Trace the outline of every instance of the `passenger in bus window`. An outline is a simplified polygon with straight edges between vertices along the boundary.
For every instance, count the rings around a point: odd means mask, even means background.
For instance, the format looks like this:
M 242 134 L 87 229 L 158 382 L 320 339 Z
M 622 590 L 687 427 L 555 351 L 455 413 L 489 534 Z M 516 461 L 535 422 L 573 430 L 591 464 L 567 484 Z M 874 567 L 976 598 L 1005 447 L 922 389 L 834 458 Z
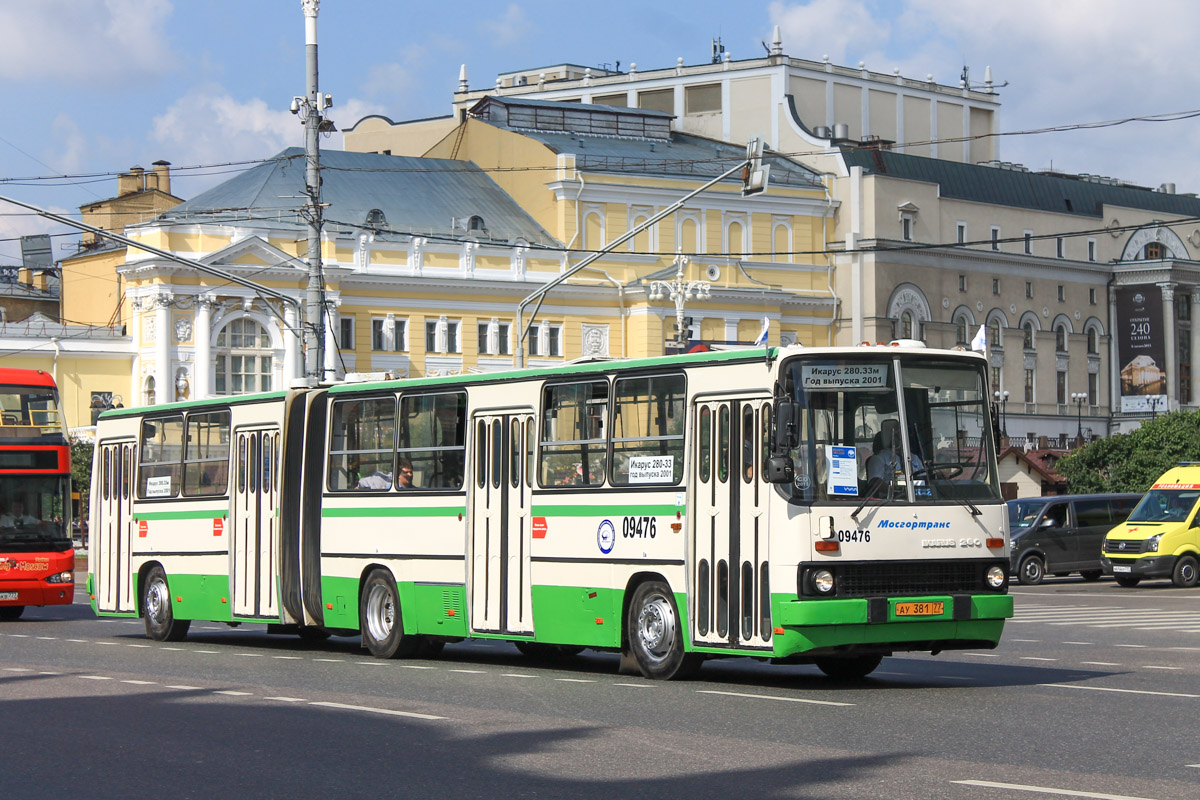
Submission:
M 414 473 L 413 467 L 410 461 L 404 457 L 399 460 L 398 483 L 398 488 L 403 489 L 410 489 L 415 488 L 413 483 Z
M 377 469 L 376 471 L 360 478 L 356 484 L 356 488 L 362 490 L 386 490 L 392 487 L 392 474 Z
M 0 511 L 0 527 L 15 527 L 21 525 L 35 525 L 40 524 L 41 520 L 31 515 L 25 513 L 24 505 L 21 500 L 14 500 L 12 503 L 12 509 L 11 513 L 6 510 Z

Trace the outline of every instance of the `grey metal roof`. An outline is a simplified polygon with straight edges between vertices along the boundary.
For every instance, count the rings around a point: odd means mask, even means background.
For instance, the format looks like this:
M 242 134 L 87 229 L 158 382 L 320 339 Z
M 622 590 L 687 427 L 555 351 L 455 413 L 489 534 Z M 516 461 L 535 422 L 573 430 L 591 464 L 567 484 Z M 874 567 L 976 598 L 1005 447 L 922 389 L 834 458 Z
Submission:
M 554 109 L 588 110 L 593 109 L 602 110 L 607 113 L 613 113 L 627 115 L 664 117 L 674 118 L 674 114 L 657 110 L 637 107 L 633 108 L 625 106 L 611 106 L 573 101 L 542 100 L 522 97 L 511 98 L 488 96 L 481 99 L 470 111 L 474 112 L 488 103 L 497 103 L 512 107 L 528 107 Z
M 1200 198 L 1154 191 L 1144 188 L 1089 181 L 1083 178 L 999 168 L 910 155 L 879 149 L 845 147 L 841 150 L 848 167 L 859 166 L 867 173 L 938 184 L 940 197 L 1097 218 L 1102 217 L 1104 204 L 1186 216 L 1200 216 Z
M 533 244 L 557 245 L 556 240 L 480 169 L 472 162 L 328 150 L 321 153 L 322 182 L 321 201 L 329 205 L 324 209 L 325 230 L 350 231 L 370 226 L 388 232 L 461 238 L 466 232 L 452 224 L 453 218 L 464 222 L 473 216 L 482 218 L 485 231 L 472 231 L 472 237 L 509 242 L 519 237 Z M 302 148 L 289 148 L 270 159 L 206 191 L 159 216 L 158 221 L 226 222 L 260 223 L 271 227 L 303 227 L 307 224 L 300 211 L 306 201 L 304 194 L 306 162 Z M 378 209 L 386 222 L 372 226 L 365 225 L 369 214 Z

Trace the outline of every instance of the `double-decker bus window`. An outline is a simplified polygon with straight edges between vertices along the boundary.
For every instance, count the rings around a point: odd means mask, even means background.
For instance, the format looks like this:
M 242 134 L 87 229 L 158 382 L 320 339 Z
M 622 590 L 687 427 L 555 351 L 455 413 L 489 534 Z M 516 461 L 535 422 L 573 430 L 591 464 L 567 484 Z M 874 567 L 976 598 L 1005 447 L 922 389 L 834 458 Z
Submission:
M 138 479 L 139 498 L 165 498 L 178 496 L 180 491 L 180 475 L 183 446 L 184 425 L 182 415 L 163 417 L 143 421 L 141 428 Z
M 439 394 L 405 395 L 401 400 L 401 420 L 399 450 L 401 465 L 408 461 L 413 471 L 411 488 L 426 490 L 458 490 L 462 488 L 465 468 L 466 438 L 466 395 L 461 392 Z M 481 462 L 476 468 L 484 468 Z
M 66 431 L 60 412 L 56 389 L 48 387 L 35 387 L 5 386 L 0 391 L 0 443 L 36 444 L 41 443 L 59 444 L 66 437 Z
M 685 379 L 683 375 L 666 375 L 616 380 L 614 394 L 612 434 L 613 450 L 613 483 L 621 485 L 634 484 L 677 484 L 683 476 L 685 415 Z
M 230 411 L 224 410 L 200 414 L 192 414 L 187 417 L 183 470 L 183 494 L 187 496 L 213 496 L 224 495 L 227 489 L 230 454 Z
M 585 383 L 559 384 L 545 387 L 543 391 L 543 419 L 541 443 L 540 486 L 566 485 L 595 485 L 603 483 L 606 466 L 606 448 L 608 387 L 605 381 L 590 381 Z
M 328 488 L 333 491 L 360 490 L 387 491 L 394 484 L 394 467 L 396 416 L 396 399 L 391 396 L 338 401 L 333 404 L 328 473 Z

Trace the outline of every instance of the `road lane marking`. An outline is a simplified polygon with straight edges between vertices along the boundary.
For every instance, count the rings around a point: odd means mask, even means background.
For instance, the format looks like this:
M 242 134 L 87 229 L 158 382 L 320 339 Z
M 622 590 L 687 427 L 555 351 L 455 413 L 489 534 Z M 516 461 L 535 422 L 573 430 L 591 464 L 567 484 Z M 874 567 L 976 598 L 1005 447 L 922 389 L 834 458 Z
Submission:
M 1115 644 L 1114 647 L 1135 648 L 1144 648 L 1148 645 L 1137 644 Z
M 131 679 L 129 680 L 122 680 L 121 683 L 136 685 L 156 685 L 157 682 L 151 681 L 139 680 L 135 680 Z
M 112 680 L 112 678 L 108 676 L 85 675 L 77 676 L 82 679 L 102 681 Z
M 1178 693 L 1125 689 L 1104 687 L 1086 686 L 1074 684 L 1038 684 L 1040 685 L 1055 688 L 1067 688 L 1120 693 L 1126 693 L 1159 696 L 1190 698 L 1200 698 L 1199 694 Z
M 428 665 L 404 664 L 398 666 L 407 669 L 428 670 L 432 670 L 437 669 L 437 667 Z M 373 664 L 378 662 L 359 662 L 362 663 L 369 663 Z
M 66 639 L 65 641 L 76 643 L 87 643 L 87 640 L 83 639 Z
M 1057 658 L 1043 657 L 1027 657 L 1020 657 L 1020 660 L 1049 661 L 1057 661 Z
M 245 657 L 264 657 L 264 654 L 244 653 L 235 653 L 234 655 Z
M 127 646 L 137 648 L 149 648 L 152 646 L 148 644 L 135 644 L 131 643 L 126 645 Z
M 557 678 L 554 680 L 562 682 L 581 683 L 593 683 L 597 681 L 589 679 L 563 678 Z
M 1073 645 L 1091 645 L 1094 643 L 1088 642 L 1066 641 L 1062 644 Z
M 991 658 L 997 658 L 1001 657 L 998 654 L 986 653 L 964 652 L 963 655 L 980 657 Z
M 40 676 L 41 675 L 54 676 L 58 676 L 64 674 L 60 672 L 46 671 L 39 671 Z
M 11 668 L 4 668 L 5 671 L 16 672 L 32 672 L 32 669 L 24 668 L 15 668 L 9 667 Z
M 856 705 L 849 703 L 779 696 L 770 696 L 750 693 L 746 693 L 712 690 L 697 690 L 697 693 L 757 699 L 782 701 L 843 707 L 848 707 Z
M 1110 662 L 1088 661 L 1083 661 L 1082 664 L 1094 665 L 1105 666 L 1120 666 L 1120 663 L 1116 662 Z
M 201 687 L 192 686 L 188 685 L 168 685 L 166 688 L 189 691 L 199 691 Z
M 190 652 L 205 654 L 217 654 L 221 651 L 207 650 L 194 650 Z M 187 649 L 185 648 L 163 648 L 166 649 Z
M 1168 670 L 1182 670 L 1182 667 L 1172 666 L 1164 666 L 1148 665 L 1144 667 L 1145 669 Z
M 317 658 L 312 660 L 315 662 L 341 663 L 345 660 L 343 659 L 321 658 Z
M 485 670 L 477 670 L 471 669 L 457 668 L 455 669 L 448 669 L 447 671 L 451 672 L 469 674 L 486 674 Z
M 93 643 L 95 644 L 103 646 L 118 646 L 118 643 L 115 642 L 97 641 Z
M 388 715 L 408 717 L 429 720 L 444 720 L 446 717 L 419 713 L 361 706 L 325 701 L 313 701 L 309 705 L 328 708 L 358 711 Z
M 1155 800 L 1147 797 L 1099 793 L 1075 790 L 1058 789 L 1047 787 L 974 780 L 966 780 L 962 781 L 950 781 L 955 784 L 991 788 L 1010 789 L 1010 790 L 1085 798 L 1092 798 L 1096 800 Z
M 298 656 L 277 655 L 272 657 L 273 659 L 286 660 L 302 660 L 302 657 Z
M 228 690 L 219 690 L 214 692 L 214 694 L 226 695 L 233 696 L 252 696 L 252 693 L 242 691 Z
M 42 640 L 55 640 L 59 638 L 60 637 L 46 636 L 38 636 L 37 639 Z
M 163 646 L 159 649 L 167 651 L 181 651 L 186 648 Z
M 264 699 L 291 703 L 300 702 L 309 702 L 302 698 L 298 698 L 282 696 L 277 696 L 273 697 L 268 697 Z
M 535 678 L 539 676 L 527 674 L 507 673 L 502 674 L 503 677 L 524 678 Z
M 651 688 L 649 684 L 618 683 L 615 683 L 612 685 L 619 686 L 635 688 Z

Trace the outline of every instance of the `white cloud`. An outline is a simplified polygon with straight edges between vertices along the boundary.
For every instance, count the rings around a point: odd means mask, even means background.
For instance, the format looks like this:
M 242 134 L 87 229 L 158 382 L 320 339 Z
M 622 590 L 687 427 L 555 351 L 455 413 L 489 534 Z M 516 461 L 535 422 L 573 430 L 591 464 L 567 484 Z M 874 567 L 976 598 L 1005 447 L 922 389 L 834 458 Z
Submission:
M 533 26 L 521 8 L 516 3 L 511 3 L 506 8 L 503 15 L 498 20 L 485 20 L 480 23 L 480 28 L 490 34 L 494 44 L 507 45 L 519 42 L 531 31 Z
M 153 119 L 148 141 L 165 146 L 175 164 L 182 165 L 212 164 L 268 157 L 289 146 L 302 146 L 304 129 L 298 119 L 285 108 L 275 109 L 260 99 L 238 100 L 219 85 L 207 85 L 194 88 Z
M 812 0 L 806 3 L 772 2 L 767 10 L 772 23 L 780 26 L 785 52 L 794 56 L 818 61 L 826 55 L 836 64 L 856 63 L 869 53 L 885 45 L 890 35 L 890 24 L 885 20 L 877 19 L 862 0 Z
M 106 0 L 102 3 L 71 0 L 38 0 L 34 2 L 6 3 L 0 6 L 0 30 L 6 32 L 4 46 L 0 50 L 0 77 L 8 80 L 51 79 L 65 83 L 109 86 L 141 77 L 156 78 L 176 64 L 164 26 L 173 11 L 169 0 Z

